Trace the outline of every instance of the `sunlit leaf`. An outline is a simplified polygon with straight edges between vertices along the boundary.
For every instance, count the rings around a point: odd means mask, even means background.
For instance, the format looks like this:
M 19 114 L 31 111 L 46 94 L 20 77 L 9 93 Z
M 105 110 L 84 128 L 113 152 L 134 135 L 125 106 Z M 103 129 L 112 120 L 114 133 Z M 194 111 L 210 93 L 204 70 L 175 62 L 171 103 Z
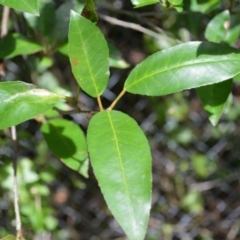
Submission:
M 46 111 L 56 104 L 60 98 L 59 96 L 48 91 L 44 89 L 38 88 L 37 86 L 18 81 L 12 82 L 4 82 L 0 83 L 0 112 L 1 116 L 0 123 L 0 130 L 11 126 L 16 125 L 34 117 Z
M 240 67 L 239 63 L 240 59 L 240 52 L 236 49 L 232 48 L 228 46 L 215 43 L 201 42 L 190 42 L 175 46 L 171 48 L 155 53 L 134 68 L 127 79 L 124 86 L 125 90 L 132 93 L 153 96 L 160 96 L 184 90 L 212 84 L 224 81 L 230 79 L 240 72 Z
M 232 84 L 232 80 L 228 80 L 220 83 L 215 84 L 202 87 L 197 89 L 197 93 L 203 104 L 204 108 L 208 115 L 209 119 L 213 126 L 216 126 L 220 118 L 225 104 L 231 91 Z
M 108 206 L 128 236 L 130 240 L 143 240 L 145 235 L 148 221 L 151 201 L 151 156 L 148 143 L 142 131 L 134 120 L 127 115 L 117 111 L 102 111 L 94 116 L 91 120 L 88 130 L 87 139 L 89 150 L 90 160 L 100 187 Z
M 232 44 L 237 41 L 240 35 L 240 14 L 231 14 L 230 19 L 230 26 L 229 24 L 226 38 L 226 42 L 229 44 Z
M 0 50 L 1 48 L 0 54 L 0 58 L 12 58 L 19 55 L 27 55 L 35 53 L 43 50 L 43 47 L 38 43 L 32 39 L 21 35 L 18 33 L 13 33 L 15 34 L 10 34 L 0 40 Z
M 131 0 L 132 4 L 136 7 L 142 7 L 148 5 L 159 3 L 159 0 Z
M 205 38 L 210 41 L 214 42 L 219 43 L 222 41 L 224 41 L 227 35 L 227 31 L 230 24 L 230 14 L 228 10 L 226 10 L 218 14 L 209 22 L 205 31 Z
M 109 79 L 108 50 L 107 43 L 99 29 L 95 25 L 95 24 L 86 19 L 73 11 L 72 10 L 69 31 L 69 55 L 73 73 L 77 81 L 82 89 L 90 95 L 94 97 L 101 95 L 106 88 Z
M 63 119 L 53 119 L 48 121 L 42 125 L 41 130 L 47 143 L 50 150 L 59 158 L 60 158 L 62 162 L 72 169 L 79 172 L 81 174 L 86 177 L 88 177 L 88 155 L 86 141 L 85 136 L 83 132 L 78 125 L 73 122 Z
M 39 13 L 37 4 L 37 0 L 0 0 L 0 4 L 13 8 L 17 10 L 34 14 L 38 15 Z

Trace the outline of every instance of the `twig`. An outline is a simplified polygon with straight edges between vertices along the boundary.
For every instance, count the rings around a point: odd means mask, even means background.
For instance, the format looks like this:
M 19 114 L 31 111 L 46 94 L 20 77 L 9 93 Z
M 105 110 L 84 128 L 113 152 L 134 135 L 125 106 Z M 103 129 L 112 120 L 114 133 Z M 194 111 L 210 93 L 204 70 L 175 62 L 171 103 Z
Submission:
M 98 105 L 101 112 L 103 109 L 103 107 L 100 96 L 98 96 L 97 99 Z
M 79 109 L 81 108 L 65 111 L 60 109 L 56 107 L 53 107 L 53 110 L 55 110 L 61 114 L 66 115 L 80 113 L 90 114 L 94 114 L 98 112 L 99 111 L 85 110 Z
M 104 20 L 110 23 L 110 24 L 117 25 L 123 27 L 132 29 L 146 34 L 155 38 L 159 40 L 163 40 L 163 37 L 159 34 L 153 31 L 143 27 L 142 26 L 137 24 L 124 21 L 111 17 L 102 14 L 98 14 L 99 17 Z
M 112 110 L 122 96 L 125 94 L 126 90 L 124 88 L 119 95 L 117 97 L 112 103 L 108 109 L 108 110 Z
M 16 230 L 17 240 L 24 240 L 23 236 L 22 231 L 20 214 L 18 196 L 18 190 L 17 171 L 17 136 L 16 127 L 12 125 L 11 130 L 11 137 L 13 141 L 14 146 L 13 161 L 13 170 L 14 174 L 13 187 L 14 207 L 16 222 Z M 8 31 L 8 22 L 9 20 L 10 8 L 5 6 L 4 5 L 2 17 L 1 28 L 0 37 L 2 38 L 7 35 Z M 3 62 L 1 62 L 0 65 L 0 73 L 4 78 L 5 76 L 5 70 Z

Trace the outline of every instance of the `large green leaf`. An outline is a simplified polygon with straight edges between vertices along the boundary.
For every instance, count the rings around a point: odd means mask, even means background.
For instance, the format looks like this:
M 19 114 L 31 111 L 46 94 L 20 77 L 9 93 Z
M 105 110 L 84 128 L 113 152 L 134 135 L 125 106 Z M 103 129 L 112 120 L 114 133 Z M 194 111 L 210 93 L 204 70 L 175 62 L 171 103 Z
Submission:
M 0 83 L 0 113 L 1 117 L 0 122 L 0 130 L 11 126 L 16 125 L 34 117 L 46 111 L 56 104 L 60 97 L 59 96 L 48 91 L 44 89 L 41 89 L 34 85 L 18 81 L 13 82 L 4 82 Z
M 124 85 L 125 90 L 132 93 L 153 96 L 159 96 L 180 91 L 187 89 L 194 88 L 219 82 L 230 79 L 240 72 L 240 52 L 236 49 L 232 48 L 228 46 L 215 43 L 201 42 L 190 42 L 182 44 L 173 47 L 156 53 L 152 55 L 135 67 L 128 77 Z
M 232 84 L 232 80 L 228 80 L 220 83 L 215 84 L 202 87 L 197 89 L 198 96 L 199 96 L 208 115 L 209 119 L 213 126 L 216 126 L 220 118 L 225 104 L 231 91 Z
M 228 10 L 225 10 L 217 15 L 209 22 L 205 31 L 205 38 L 210 41 L 214 42 L 219 43 L 222 41 L 224 41 L 227 35 L 228 26 L 226 26 L 230 24 L 230 14 Z
M 99 29 L 95 25 L 95 24 L 86 19 L 73 11 L 72 10 L 71 14 L 69 30 L 69 55 L 73 73 L 77 81 L 82 89 L 86 92 L 93 97 L 100 96 L 106 88 L 108 81 L 109 77 L 108 54 L 109 56 L 108 50 L 107 43 Z
M 30 38 L 28 38 L 17 33 L 13 33 L 15 34 L 10 34 L 6 36 L 2 39 L 0 41 L 0 50 L 1 48 L 0 54 L 0 58 L 12 58 L 19 55 L 26 55 L 35 53 L 40 51 L 43 50 L 43 47 L 38 43 L 32 39 Z
M 41 130 L 47 143 L 49 148 L 55 155 L 61 159 L 61 161 L 69 167 L 83 175 L 83 176 L 88 177 L 88 157 L 87 146 L 85 136 L 83 132 L 78 125 L 73 122 L 63 119 L 53 119 L 48 121 L 42 125 Z
M 142 7 L 148 5 L 159 3 L 159 0 L 131 0 L 132 4 L 136 7 Z
M 117 111 L 102 111 L 94 116 L 90 122 L 88 130 L 87 139 L 89 150 L 90 158 L 95 174 L 100 186 L 101 190 L 108 205 L 113 214 L 131 240 L 143 240 L 145 235 L 148 221 L 151 201 L 151 155 L 148 143 L 142 131 L 134 120 L 127 115 Z
M 39 13 L 37 4 L 37 0 L 0 0 L 0 4 L 13 8 L 17 10 L 34 14 L 38 15 Z

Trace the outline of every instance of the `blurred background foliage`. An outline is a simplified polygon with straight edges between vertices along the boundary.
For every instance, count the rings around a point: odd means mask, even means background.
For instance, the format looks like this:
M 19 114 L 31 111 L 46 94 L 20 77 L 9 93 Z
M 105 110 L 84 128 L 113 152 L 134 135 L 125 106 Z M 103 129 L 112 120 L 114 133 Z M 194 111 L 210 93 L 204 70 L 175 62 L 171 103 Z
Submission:
M 240 187 L 239 180 L 240 158 L 239 138 L 240 134 L 240 76 L 237 76 L 219 124 L 215 127 L 211 125 L 194 90 L 186 91 L 162 97 L 148 97 L 126 94 L 118 104 L 117 108 L 135 118 L 146 134 L 152 149 L 153 163 L 153 191 L 152 208 L 146 240 L 211 240 L 218 239 L 235 240 L 240 239 Z M 19 195 L 24 234 L 27 239 L 40 240 L 85 240 L 126 239 L 123 232 L 107 208 L 90 167 L 88 179 L 67 167 L 50 152 L 41 132 L 41 117 L 18 125 L 18 144 L 16 149 L 10 138 L 9 129 L 0 132 L 0 237 L 14 233 L 15 224 L 12 197 L 12 159 L 15 152 L 18 156 L 19 172 Z M 103 104 L 107 108 L 121 90 L 125 80 L 131 69 L 150 54 L 183 42 L 210 39 L 217 42 L 220 34 L 220 40 L 237 48 L 240 47 L 240 1 L 200 0 L 184 0 L 181 5 L 174 6 L 162 1 L 156 4 L 134 9 L 130 0 L 96 0 L 96 8 L 99 18 L 98 25 L 109 43 L 110 53 L 111 76 L 108 88 L 103 95 Z M 22 51 L 18 52 L 6 51 L 1 57 L 5 56 L 5 81 L 20 80 L 38 85 L 51 91 L 71 96 L 76 94 L 77 84 L 73 77 L 67 55 L 67 37 L 70 8 L 80 13 L 85 1 L 69 0 L 41 0 L 41 17 L 11 10 L 8 41 L 1 41 L 1 50 L 11 43 L 11 34 L 19 34 L 18 40 L 13 45 L 22 44 Z M 81 91 L 78 105 L 83 109 L 97 110 L 96 101 Z M 85 132 L 91 115 L 87 114 L 77 115 L 64 115 L 65 119 L 75 121 Z M 51 110 L 44 115 L 50 119 L 59 116 L 58 112 Z M 66 111 L 70 106 L 61 102 L 58 107 Z

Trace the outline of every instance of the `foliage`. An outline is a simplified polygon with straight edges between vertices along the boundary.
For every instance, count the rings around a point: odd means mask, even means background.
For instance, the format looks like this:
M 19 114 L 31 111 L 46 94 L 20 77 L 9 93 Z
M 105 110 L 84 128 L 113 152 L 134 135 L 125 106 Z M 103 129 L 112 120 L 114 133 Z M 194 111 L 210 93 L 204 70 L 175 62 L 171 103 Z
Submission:
M 205 31 L 205 38 L 210 42 L 198 41 L 188 41 L 152 54 L 132 69 L 125 82 L 122 90 L 108 108 L 104 108 L 101 98 L 106 90 L 110 76 L 109 59 L 115 59 L 114 66 L 127 67 L 109 51 L 111 44 L 107 42 L 96 24 L 98 18 L 92 1 L 87 1 L 85 6 L 77 2 L 65 2 L 56 11 L 52 2 L 46 0 L 38 8 L 36 1 L 5 1 L 0 3 L 25 12 L 24 18 L 32 33 L 31 37 L 22 35 L 18 33 L 12 33 L 3 38 L 0 44 L 2 58 L 11 59 L 18 56 L 35 54 L 40 52 L 46 56 L 36 63 L 40 75 L 46 69 L 53 64 L 50 59 L 52 55 L 58 51 L 69 58 L 72 71 L 79 88 L 74 95 L 51 80 L 52 85 L 44 84 L 40 78 L 34 85 L 20 81 L 8 81 L 0 83 L 0 113 L 5 117 L 0 120 L 0 130 L 23 123 L 28 120 L 34 118 L 42 124 L 41 131 L 49 148 L 56 157 L 73 170 L 77 171 L 85 177 L 88 177 L 89 159 L 92 166 L 99 185 L 110 210 L 131 240 L 140 240 L 145 238 L 149 218 L 151 201 L 151 157 L 149 144 L 141 129 L 133 118 L 119 111 L 113 110 L 125 93 L 129 93 L 157 97 L 190 89 L 196 88 L 210 121 L 214 126 L 218 123 L 230 93 L 234 78 L 240 73 L 240 51 L 236 49 L 234 44 L 239 37 L 240 18 L 236 16 L 231 16 L 230 11 L 224 10 L 211 19 Z M 192 0 L 188 5 L 183 1 L 175 0 L 160 1 L 161 7 L 170 11 L 195 10 L 202 13 L 209 12 L 221 2 L 216 0 L 202 3 Z M 35 231 L 54 228 L 56 224 L 51 217 L 51 210 L 46 207 L 44 211 L 37 212 L 38 218 L 33 217 L 29 219 Z M 181 200 L 181 204 L 184 209 L 197 213 L 201 212 L 203 204 L 200 194 L 195 191 L 191 191 Z M 94 114 L 89 123 L 86 137 L 79 125 L 66 119 L 59 119 L 58 111 L 61 114 Z M 97 100 L 99 110 L 92 110 L 86 111 L 79 107 L 79 99 L 80 89 Z M 29 166 L 30 160 L 26 159 L 22 164 L 26 163 L 22 170 L 28 172 L 29 179 L 24 179 L 26 184 L 43 184 L 44 177 L 34 175 Z M 196 173 L 201 177 L 205 177 L 205 170 L 209 167 L 206 163 L 206 159 L 195 156 L 193 161 Z M 160 2 L 151 0 L 132 0 L 132 4 L 136 7 L 141 7 Z M 21 209 L 23 214 L 30 216 L 35 206 Z M 39 36 L 33 32 L 34 27 L 39 31 Z M 46 215 L 50 226 L 45 225 Z M 38 87 L 41 83 L 48 90 Z M 37 194 L 45 190 L 39 187 Z M 8 182 L 6 177 L 6 188 L 10 188 Z M 27 14 L 36 14 L 40 13 L 40 17 Z M 82 15 L 76 13 L 81 8 Z M 176 38 L 168 35 L 171 40 Z M 65 42 L 68 35 L 68 43 Z

